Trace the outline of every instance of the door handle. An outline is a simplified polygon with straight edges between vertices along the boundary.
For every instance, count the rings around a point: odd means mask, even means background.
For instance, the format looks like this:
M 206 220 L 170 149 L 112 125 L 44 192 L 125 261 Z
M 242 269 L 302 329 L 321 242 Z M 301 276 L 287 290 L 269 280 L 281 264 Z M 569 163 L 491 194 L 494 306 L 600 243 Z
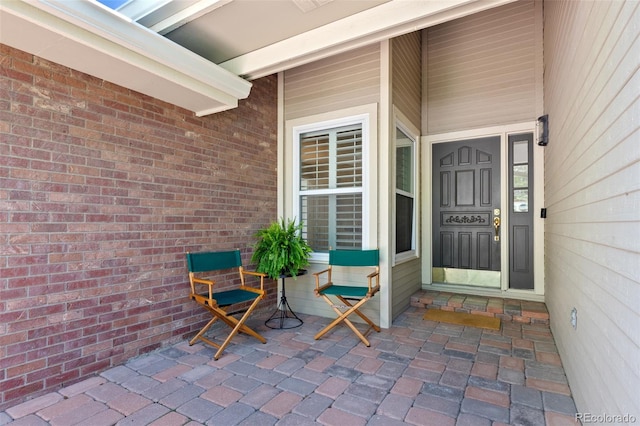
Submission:
M 501 222 L 500 218 L 498 217 L 494 217 L 493 221 L 493 225 L 495 229 L 495 232 L 494 241 L 499 241 L 500 237 L 499 236 L 499 230 Z

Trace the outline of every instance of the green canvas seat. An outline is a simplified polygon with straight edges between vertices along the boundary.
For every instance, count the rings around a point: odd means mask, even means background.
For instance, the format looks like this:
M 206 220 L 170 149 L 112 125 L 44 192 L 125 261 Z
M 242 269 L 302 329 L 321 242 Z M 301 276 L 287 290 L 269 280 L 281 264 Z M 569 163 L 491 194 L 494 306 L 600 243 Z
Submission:
M 263 343 L 266 343 L 266 339 L 255 331 L 248 327 L 245 323 L 260 301 L 265 297 L 264 282 L 265 274 L 245 270 L 242 266 L 240 250 L 235 251 L 186 253 L 187 264 L 191 289 L 190 297 L 212 314 L 213 318 L 188 342 L 192 346 L 196 341 L 200 340 L 218 349 L 213 359 L 217 360 L 236 334 L 241 332 L 254 337 Z M 212 274 L 221 276 L 236 268 L 239 274 L 240 284 L 239 288 L 221 291 L 216 291 L 217 282 L 211 278 Z M 229 326 L 231 330 L 223 343 L 219 344 L 204 336 L 207 331 L 218 319 Z M 250 276 L 260 283 L 260 288 L 248 286 L 247 280 Z M 234 318 L 234 314 L 241 314 L 240 319 Z
M 322 297 L 325 301 L 339 316 L 314 336 L 316 340 L 320 338 L 340 323 L 347 325 L 367 347 L 371 345 L 366 336 L 370 330 L 381 331 L 378 326 L 360 311 L 361 307 L 373 297 L 380 290 L 379 279 L 379 250 L 330 250 L 329 255 L 329 266 L 324 270 L 314 273 L 316 284 L 314 292 L 317 297 Z M 332 274 L 336 267 L 349 268 L 356 271 L 364 271 L 360 276 L 363 285 L 334 285 Z M 368 324 L 368 328 L 364 333 L 360 332 L 349 318 L 350 314 L 356 314 Z M 329 296 L 335 297 L 338 303 Z

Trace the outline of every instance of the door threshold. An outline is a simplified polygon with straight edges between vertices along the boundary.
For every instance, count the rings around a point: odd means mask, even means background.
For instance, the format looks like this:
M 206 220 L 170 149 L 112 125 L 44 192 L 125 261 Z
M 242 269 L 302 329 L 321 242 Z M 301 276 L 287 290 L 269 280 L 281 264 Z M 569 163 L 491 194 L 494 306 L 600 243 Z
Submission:
M 458 294 L 465 294 L 507 299 L 515 299 L 539 302 L 545 302 L 544 295 L 534 293 L 533 290 L 511 290 L 513 289 L 503 290 L 498 288 L 480 287 L 469 285 L 441 283 L 434 283 L 430 284 L 422 284 L 422 290 L 443 291 Z

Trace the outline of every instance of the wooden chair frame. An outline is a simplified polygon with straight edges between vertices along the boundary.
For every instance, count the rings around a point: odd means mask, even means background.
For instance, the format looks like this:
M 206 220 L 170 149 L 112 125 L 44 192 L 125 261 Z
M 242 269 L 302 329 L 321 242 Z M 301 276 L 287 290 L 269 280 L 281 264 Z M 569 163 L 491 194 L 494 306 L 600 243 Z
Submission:
M 344 250 L 331 250 L 329 254 L 329 266 L 324 270 L 314 273 L 316 285 L 314 292 L 317 297 L 322 297 L 325 301 L 339 316 L 314 336 L 316 340 L 320 338 L 343 321 L 358 337 L 369 348 L 370 343 L 366 336 L 372 329 L 379 333 L 381 328 L 359 310 L 368 301 L 380 290 L 379 277 L 379 250 L 348 251 Z M 349 267 L 373 267 L 373 271 L 366 276 L 368 287 L 358 286 L 333 285 L 332 274 L 334 266 Z M 369 325 L 364 333 L 360 332 L 348 317 L 355 313 Z M 328 296 L 335 296 L 342 304 L 337 304 Z M 320 283 L 323 276 L 325 278 L 324 282 Z M 352 304 L 353 300 L 357 303 Z
M 186 253 L 191 291 L 190 298 L 200 304 L 212 314 L 213 318 L 189 341 L 190 346 L 200 340 L 218 349 L 213 360 L 217 360 L 236 334 L 242 332 L 255 338 L 261 342 L 266 344 L 266 339 L 248 326 L 245 323 L 259 303 L 265 296 L 264 281 L 266 274 L 245 270 L 242 265 L 240 251 L 190 253 Z M 205 273 L 209 273 L 237 268 L 241 282 L 238 288 L 219 292 L 215 292 L 216 281 L 200 277 Z M 217 343 L 204 336 L 207 330 L 219 319 L 232 329 L 222 344 Z M 248 286 L 246 282 L 246 276 L 258 277 L 260 282 L 260 288 Z M 229 311 L 233 307 L 243 306 L 242 310 Z M 239 320 L 231 315 L 243 313 Z M 205 286 L 207 291 L 197 291 Z

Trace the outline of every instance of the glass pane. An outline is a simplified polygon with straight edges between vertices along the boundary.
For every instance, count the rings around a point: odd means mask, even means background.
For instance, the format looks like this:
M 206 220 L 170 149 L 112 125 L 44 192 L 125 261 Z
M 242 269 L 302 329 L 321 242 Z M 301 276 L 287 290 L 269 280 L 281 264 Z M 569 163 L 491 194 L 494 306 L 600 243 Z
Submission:
M 345 194 L 336 196 L 336 213 L 335 242 L 333 247 L 337 249 L 362 249 L 362 194 Z
M 396 148 L 396 188 L 409 193 L 413 193 L 413 163 L 412 146 L 402 146 Z
M 518 165 L 513 166 L 513 188 L 528 188 L 529 184 L 528 183 L 528 164 Z
M 341 131 L 336 133 L 336 156 L 335 160 L 336 164 L 336 187 L 342 188 L 347 187 L 358 187 L 362 186 L 362 133 L 360 129 Z
M 528 189 L 519 189 L 513 191 L 514 208 L 514 212 L 528 212 Z
M 362 187 L 362 132 L 361 127 L 347 127 L 332 129 L 322 132 L 313 132 L 302 134 L 300 138 L 300 190 L 305 190 Z
M 302 236 L 314 251 L 321 252 L 327 252 L 329 249 L 329 225 L 328 221 L 329 215 L 329 196 L 323 195 L 317 196 L 301 196 L 301 220 L 303 223 L 303 229 Z
M 312 136 L 302 135 L 300 143 L 300 153 L 301 157 L 300 166 L 300 190 L 321 189 L 325 189 L 329 188 L 330 181 L 329 180 L 330 176 L 329 159 L 330 155 L 329 146 L 329 134 Z
M 513 164 L 519 164 L 528 163 L 528 141 L 515 141 L 513 144 Z
M 315 252 L 327 252 L 329 248 L 338 249 L 360 249 L 362 245 L 362 194 L 322 195 L 315 195 L 301 196 L 301 219 L 304 225 L 303 236 Z
M 396 253 L 401 253 L 412 250 L 413 246 L 413 208 L 414 200 L 411 198 L 400 194 L 396 194 Z

